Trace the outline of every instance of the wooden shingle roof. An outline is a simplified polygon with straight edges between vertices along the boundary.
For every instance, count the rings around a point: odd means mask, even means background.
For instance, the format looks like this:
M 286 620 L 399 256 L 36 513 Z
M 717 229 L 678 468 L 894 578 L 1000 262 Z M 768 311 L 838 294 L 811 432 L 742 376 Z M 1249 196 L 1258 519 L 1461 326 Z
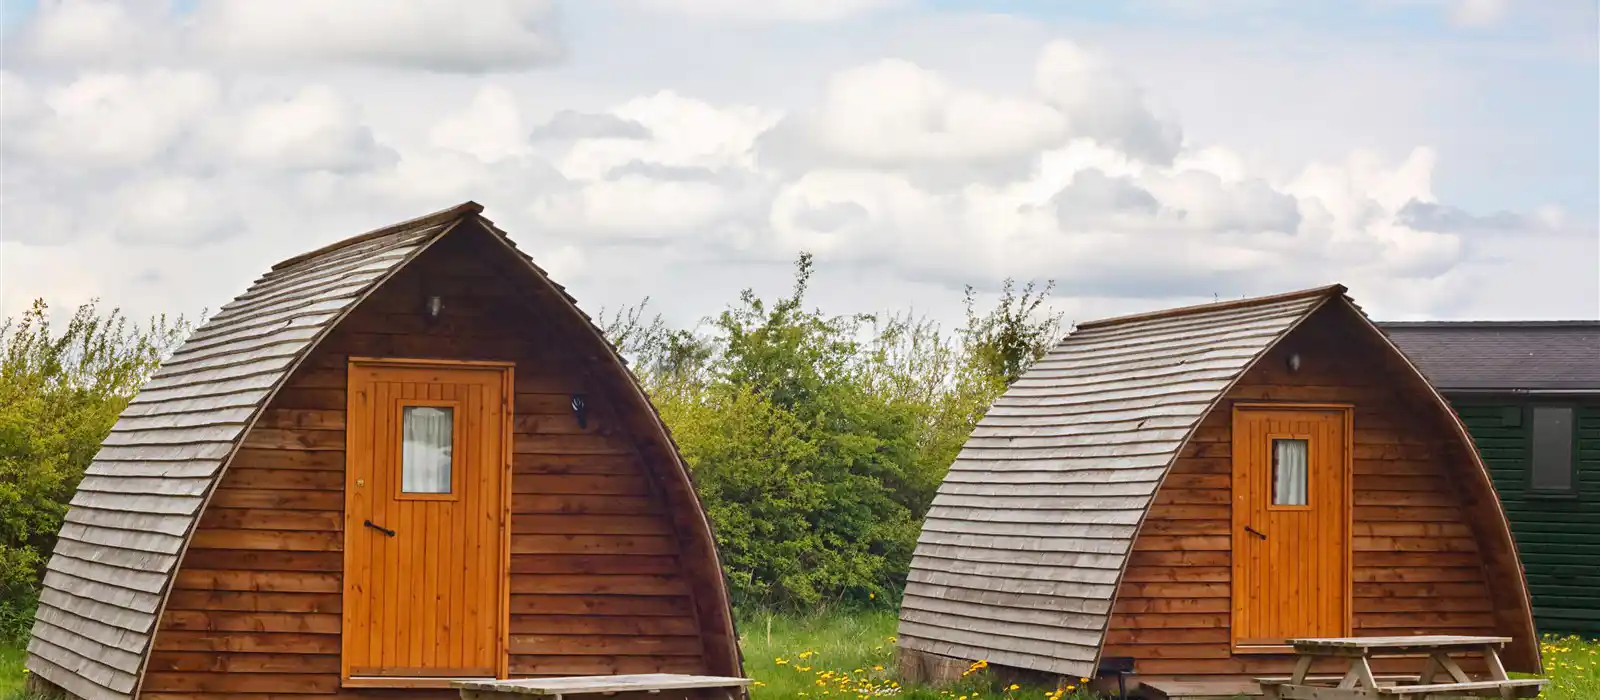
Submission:
M 1135 537 L 1163 478 L 1198 424 L 1256 360 L 1326 302 L 1349 303 L 1338 285 L 1275 296 L 1219 303 L 1083 323 L 1024 374 L 989 410 L 961 451 L 935 497 L 916 548 L 902 605 L 899 645 L 918 651 L 1072 676 L 1092 676 L 1104 640 L 1115 593 Z
M 481 216 L 482 206 L 471 202 L 357 236 L 279 263 L 194 332 L 133 399 L 103 443 L 75 494 L 47 569 L 26 665 L 36 675 L 88 700 L 117 700 L 135 697 L 171 585 L 202 512 L 241 441 L 277 391 L 314 348 L 361 301 L 446 234 L 465 225 L 484 228 L 527 264 L 542 285 L 560 295 L 577 326 L 588 329 L 628 383 L 632 380 L 615 351 L 559 285 L 549 279 L 502 232 Z M 629 397 L 643 406 L 684 483 L 689 479 L 666 430 L 635 382 Z M 711 537 L 702 512 L 697 526 Z

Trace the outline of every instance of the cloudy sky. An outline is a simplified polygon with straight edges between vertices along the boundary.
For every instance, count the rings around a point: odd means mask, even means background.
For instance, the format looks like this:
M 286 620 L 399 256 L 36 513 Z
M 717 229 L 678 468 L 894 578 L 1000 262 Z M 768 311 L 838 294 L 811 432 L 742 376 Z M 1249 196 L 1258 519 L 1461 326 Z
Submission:
M 1380 319 L 1600 317 L 1600 16 L 1596 0 L 1185 0 L 964 2 L 956 0 L 273 0 L 0 0 L 0 164 L 0 310 L 12 315 L 38 296 L 64 307 L 95 297 L 139 315 L 216 309 L 277 260 L 374 227 L 474 199 L 594 312 L 644 299 L 679 324 L 713 313 L 745 287 L 781 293 L 796 253 L 811 250 L 820 262 L 814 302 L 833 312 L 908 309 L 955 321 L 964 284 L 992 292 L 1005 277 L 1056 281 L 1058 307 L 1076 319 L 1339 282 Z

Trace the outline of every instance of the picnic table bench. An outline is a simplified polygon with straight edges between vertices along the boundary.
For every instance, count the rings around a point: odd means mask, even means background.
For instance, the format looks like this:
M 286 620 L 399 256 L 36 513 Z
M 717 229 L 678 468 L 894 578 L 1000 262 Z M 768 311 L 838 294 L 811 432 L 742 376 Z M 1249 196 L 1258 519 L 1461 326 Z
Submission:
M 1266 698 L 1270 700 L 1433 700 L 1437 698 L 1472 696 L 1510 699 L 1536 696 L 1547 681 L 1543 679 L 1509 679 L 1497 651 L 1512 640 L 1506 637 L 1488 637 L 1435 635 L 1418 636 L 1290 639 L 1288 643 L 1298 656 L 1297 664 L 1290 678 L 1257 678 Z M 1427 656 L 1415 683 L 1380 684 L 1373 673 L 1370 662 L 1373 657 Z M 1307 683 L 1307 676 L 1313 662 L 1318 658 L 1347 658 L 1350 667 L 1336 686 Z M 1489 669 L 1489 679 L 1474 682 L 1451 656 L 1471 652 L 1482 653 Z M 1449 677 L 1447 681 L 1435 682 L 1441 674 Z
M 650 674 L 584 676 L 505 680 L 465 680 L 452 682 L 451 687 L 458 689 L 463 700 L 505 700 L 507 695 L 533 695 L 561 700 L 565 695 L 644 696 L 660 696 L 665 693 L 678 692 L 666 697 L 688 697 L 697 692 L 711 693 L 728 700 L 737 700 L 743 696 L 745 687 L 753 681 L 746 678 L 654 673 Z

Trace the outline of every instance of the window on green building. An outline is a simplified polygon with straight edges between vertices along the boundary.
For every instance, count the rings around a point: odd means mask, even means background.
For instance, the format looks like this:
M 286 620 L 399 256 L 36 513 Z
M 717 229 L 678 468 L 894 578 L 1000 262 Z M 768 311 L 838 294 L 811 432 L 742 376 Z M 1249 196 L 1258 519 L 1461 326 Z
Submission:
M 1532 406 L 1531 410 L 1532 450 L 1532 469 L 1530 485 L 1532 490 L 1542 492 L 1571 493 L 1574 489 L 1573 449 L 1574 431 L 1574 412 L 1570 406 Z

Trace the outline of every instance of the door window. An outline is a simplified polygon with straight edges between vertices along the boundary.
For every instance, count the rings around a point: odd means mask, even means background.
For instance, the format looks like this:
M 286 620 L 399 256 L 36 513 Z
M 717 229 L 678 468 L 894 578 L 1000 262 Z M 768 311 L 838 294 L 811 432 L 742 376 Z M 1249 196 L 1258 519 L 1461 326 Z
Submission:
M 1274 438 L 1272 442 L 1272 456 L 1273 472 L 1272 505 L 1277 506 L 1304 506 L 1308 505 L 1309 449 L 1308 441 L 1304 439 L 1294 439 Z
M 423 406 L 409 405 L 402 408 L 402 427 L 401 492 L 408 494 L 450 494 L 452 489 L 452 457 L 454 433 L 454 408 L 447 406 Z

